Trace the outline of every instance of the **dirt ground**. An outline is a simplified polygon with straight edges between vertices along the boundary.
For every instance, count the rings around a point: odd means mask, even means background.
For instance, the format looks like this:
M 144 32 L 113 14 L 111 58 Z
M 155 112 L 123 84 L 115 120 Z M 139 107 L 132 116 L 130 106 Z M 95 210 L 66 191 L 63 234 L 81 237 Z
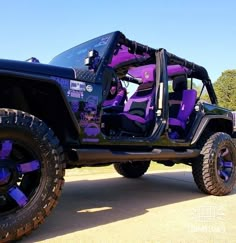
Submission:
M 42 225 L 30 235 L 24 238 L 21 242 L 25 243 L 40 242 L 59 242 L 106 243 L 132 242 L 185 243 L 204 243 L 232 243 L 236 242 L 236 187 L 230 195 L 222 197 L 207 196 L 199 192 L 193 181 L 192 175 L 189 170 L 181 171 L 177 170 L 171 171 L 151 172 L 138 179 L 129 179 L 123 178 L 116 173 L 94 174 L 85 173 L 81 174 L 76 170 L 67 171 L 65 186 L 57 207 Z

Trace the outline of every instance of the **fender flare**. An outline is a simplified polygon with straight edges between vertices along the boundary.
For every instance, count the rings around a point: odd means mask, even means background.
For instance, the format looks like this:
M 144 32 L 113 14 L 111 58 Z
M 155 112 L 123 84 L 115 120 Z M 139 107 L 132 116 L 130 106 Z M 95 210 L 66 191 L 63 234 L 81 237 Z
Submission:
M 197 144 L 196 143 L 205 130 L 209 123 L 213 121 L 214 123 L 214 120 L 218 122 L 220 121 L 225 123 L 225 122 L 229 123 L 230 122 L 232 126 L 232 128 L 228 129 L 228 131 L 224 131 L 230 134 L 228 135 L 232 135 L 233 130 L 233 122 L 231 117 L 227 117 L 222 115 L 205 115 L 201 120 L 191 140 L 191 145 Z M 224 128 L 223 130 L 225 130 Z
M 55 112 L 57 116 L 54 118 L 56 119 L 59 117 L 63 117 L 64 123 L 63 122 L 64 128 L 68 131 L 64 134 L 58 135 L 59 131 L 58 125 L 56 125 L 57 121 L 52 121 L 52 118 L 50 118 L 51 123 L 48 124 L 62 141 L 62 143 L 78 143 L 79 141 L 80 127 L 79 129 L 78 123 L 74 114 L 71 109 L 71 108 L 62 87 L 54 80 L 58 77 L 49 76 L 45 76 L 37 74 L 32 74 L 14 71 L 4 70 L 0 70 L 0 85 L 2 86 L 3 84 L 14 87 L 16 86 L 22 88 L 26 87 L 30 89 L 30 87 L 50 87 L 51 90 L 53 90 L 53 95 L 57 95 L 57 101 L 59 101 L 60 109 L 63 113 L 61 116 Z M 43 119 L 47 124 L 47 119 L 45 120 L 46 116 L 41 116 L 34 111 L 31 113 L 40 119 Z M 10 108 L 17 109 L 17 107 L 2 107 L 5 108 Z M 22 110 L 27 112 L 27 110 Z M 55 127 L 53 126 L 55 122 Z

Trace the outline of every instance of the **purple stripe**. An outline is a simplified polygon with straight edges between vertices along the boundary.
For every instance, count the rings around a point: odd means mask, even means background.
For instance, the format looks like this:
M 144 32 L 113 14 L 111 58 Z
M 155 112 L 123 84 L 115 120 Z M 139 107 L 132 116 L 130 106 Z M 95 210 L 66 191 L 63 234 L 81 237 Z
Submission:
M 147 121 L 145 119 L 139 116 L 126 113 L 122 113 L 122 115 L 126 116 L 128 119 L 139 122 L 140 123 L 144 123 Z
M 115 101 L 115 98 L 110 100 L 105 100 L 102 105 L 105 106 L 112 106 Z
M 126 104 L 125 105 L 124 111 L 127 112 L 129 112 L 131 106 L 133 102 L 137 103 L 141 102 L 139 103 L 147 101 L 149 101 L 148 105 L 147 103 L 147 107 L 150 107 L 150 105 L 149 105 L 151 101 L 150 95 L 149 95 L 142 97 L 142 98 L 134 96 L 130 98 Z
M 131 106 L 133 102 L 132 98 L 130 98 L 127 103 L 126 103 L 124 108 L 124 112 L 128 112 L 129 111 Z

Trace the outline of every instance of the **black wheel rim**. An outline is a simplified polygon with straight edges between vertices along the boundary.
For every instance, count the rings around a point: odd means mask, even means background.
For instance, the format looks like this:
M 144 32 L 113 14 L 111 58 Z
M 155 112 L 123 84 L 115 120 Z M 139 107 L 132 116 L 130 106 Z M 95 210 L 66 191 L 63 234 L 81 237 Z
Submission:
M 217 169 L 218 175 L 224 182 L 228 182 L 230 179 L 233 173 L 234 165 L 233 167 L 232 156 L 228 147 L 223 147 L 225 148 L 220 149 L 218 156 L 217 165 Z
M 0 140 L 0 216 L 8 214 L 26 206 L 31 199 L 33 197 L 40 182 L 41 170 L 41 163 L 39 159 L 35 154 L 31 148 L 20 142 L 8 139 Z

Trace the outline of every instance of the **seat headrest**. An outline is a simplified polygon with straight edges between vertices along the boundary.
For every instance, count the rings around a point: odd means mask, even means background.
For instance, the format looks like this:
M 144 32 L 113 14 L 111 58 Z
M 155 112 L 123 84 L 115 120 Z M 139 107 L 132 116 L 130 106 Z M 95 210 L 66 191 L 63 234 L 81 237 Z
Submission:
M 173 79 L 173 90 L 176 92 L 182 92 L 182 91 L 187 89 L 187 79 L 186 75 L 182 75 L 178 76 L 175 76 Z
M 156 81 L 155 80 L 155 67 L 146 67 L 146 68 L 142 70 L 142 79 L 143 83 L 152 82 Z

